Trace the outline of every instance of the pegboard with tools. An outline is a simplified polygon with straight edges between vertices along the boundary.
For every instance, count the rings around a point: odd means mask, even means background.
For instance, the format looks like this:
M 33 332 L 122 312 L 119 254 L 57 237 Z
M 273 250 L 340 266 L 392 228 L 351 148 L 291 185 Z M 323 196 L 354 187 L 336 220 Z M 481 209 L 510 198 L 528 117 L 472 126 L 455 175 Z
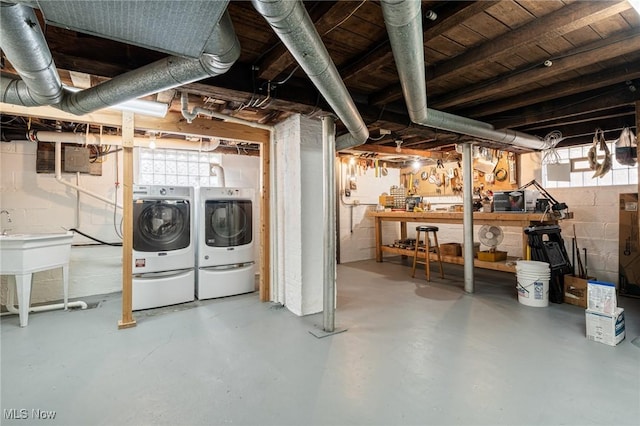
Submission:
M 407 188 L 409 195 L 426 196 L 441 196 L 462 195 L 463 183 L 463 172 L 461 162 L 457 161 L 442 162 L 432 160 L 418 168 L 406 167 L 401 170 L 401 180 L 400 185 Z M 491 196 L 494 191 L 503 191 L 517 188 L 517 166 L 515 154 L 504 151 L 479 149 L 475 155 L 473 166 L 473 179 L 474 197 L 480 197 Z

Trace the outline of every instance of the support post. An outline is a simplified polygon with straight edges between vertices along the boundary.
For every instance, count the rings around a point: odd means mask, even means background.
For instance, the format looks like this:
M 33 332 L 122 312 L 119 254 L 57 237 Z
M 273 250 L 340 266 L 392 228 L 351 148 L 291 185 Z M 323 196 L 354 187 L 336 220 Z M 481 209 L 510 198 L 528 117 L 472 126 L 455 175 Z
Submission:
M 336 273 L 336 202 L 335 189 L 336 185 L 335 178 L 335 125 L 333 116 L 326 116 L 322 118 L 323 144 L 323 195 L 324 241 L 323 255 L 324 273 L 323 281 L 324 285 L 323 316 L 323 330 L 328 333 L 333 333 L 335 328 L 335 295 Z
M 261 156 L 262 181 L 261 202 L 261 241 L 260 248 L 261 248 L 259 288 L 259 297 L 262 302 L 266 302 L 273 299 L 270 292 L 271 284 L 271 274 L 270 270 L 271 256 L 270 236 L 271 230 L 271 201 L 270 197 L 271 191 L 271 157 L 272 143 L 274 138 L 273 131 L 270 131 L 270 144 L 261 144 L 260 148 Z
M 462 160 L 463 168 L 463 213 L 464 255 L 464 290 L 469 293 L 474 293 L 474 259 L 473 220 L 473 174 L 472 170 L 473 166 L 472 151 L 472 143 L 464 143 Z
M 118 323 L 118 328 L 122 329 L 136 326 L 136 322 L 132 314 L 132 261 L 133 239 L 133 157 L 134 135 L 134 117 L 132 112 L 123 112 L 122 117 L 123 161 L 123 227 L 122 266 L 122 318 Z

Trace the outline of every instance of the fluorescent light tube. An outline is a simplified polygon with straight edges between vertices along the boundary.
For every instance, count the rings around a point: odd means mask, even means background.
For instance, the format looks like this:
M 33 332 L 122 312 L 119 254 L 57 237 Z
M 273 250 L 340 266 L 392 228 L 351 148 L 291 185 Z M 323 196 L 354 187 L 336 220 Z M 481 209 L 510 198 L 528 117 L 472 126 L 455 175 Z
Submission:
M 627 0 L 636 11 L 640 14 L 640 0 Z

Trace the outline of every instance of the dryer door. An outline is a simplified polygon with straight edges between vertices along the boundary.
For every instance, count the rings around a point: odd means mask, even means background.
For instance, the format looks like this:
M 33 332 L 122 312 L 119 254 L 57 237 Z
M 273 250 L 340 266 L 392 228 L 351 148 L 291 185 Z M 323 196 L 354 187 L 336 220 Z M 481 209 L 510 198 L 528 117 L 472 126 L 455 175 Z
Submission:
M 207 246 L 214 247 L 235 247 L 250 244 L 252 241 L 252 202 L 249 200 L 207 200 L 205 204 L 205 242 Z
M 179 250 L 188 247 L 190 243 L 190 206 L 188 201 L 184 200 L 135 200 L 134 204 L 133 215 L 134 224 L 133 249 L 142 252 L 153 252 Z

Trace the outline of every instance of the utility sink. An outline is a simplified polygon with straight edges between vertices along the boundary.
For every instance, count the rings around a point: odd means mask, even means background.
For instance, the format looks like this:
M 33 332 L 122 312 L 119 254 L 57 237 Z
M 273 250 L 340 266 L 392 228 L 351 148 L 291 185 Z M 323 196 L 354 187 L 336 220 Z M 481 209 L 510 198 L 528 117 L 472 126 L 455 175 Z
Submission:
M 30 301 L 31 283 L 32 273 L 62 267 L 63 271 L 64 303 L 66 310 L 68 295 L 68 270 L 73 232 L 66 233 L 32 234 L 18 234 L 0 235 L 0 275 L 15 275 L 20 318 L 20 325 L 23 327 L 27 325 Z

